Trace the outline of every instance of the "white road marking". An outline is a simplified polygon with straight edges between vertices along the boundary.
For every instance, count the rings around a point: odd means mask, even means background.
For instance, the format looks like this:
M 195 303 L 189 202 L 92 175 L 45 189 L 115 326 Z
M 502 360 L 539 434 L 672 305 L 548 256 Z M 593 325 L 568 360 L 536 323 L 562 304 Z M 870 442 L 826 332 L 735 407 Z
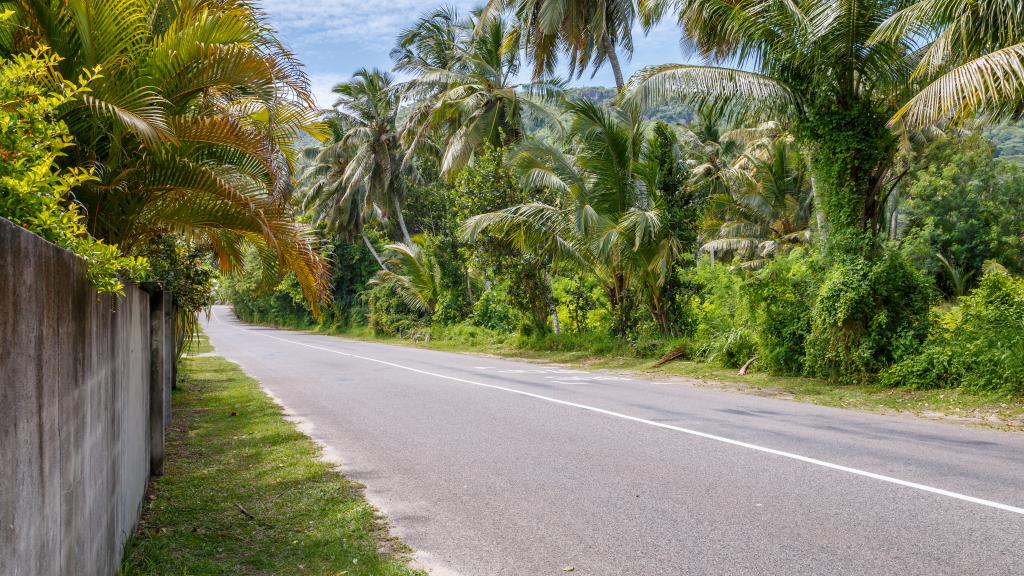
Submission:
M 254 332 L 221 322 L 214 312 L 213 317 L 217 322 L 246 333 L 254 334 L 308 348 L 389 366 L 420 374 L 485 388 L 493 389 L 618 418 L 625 420 L 670 430 L 698 437 L 831 469 L 972 503 L 1017 514 L 1024 515 L 1024 508 L 1014 506 L 879 474 L 775 449 L 686 428 L 650 420 L 592 406 L 581 404 L 507 387 L 484 383 L 427 371 L 391 362 L 313 345 L 274 336 L 260 332 Z

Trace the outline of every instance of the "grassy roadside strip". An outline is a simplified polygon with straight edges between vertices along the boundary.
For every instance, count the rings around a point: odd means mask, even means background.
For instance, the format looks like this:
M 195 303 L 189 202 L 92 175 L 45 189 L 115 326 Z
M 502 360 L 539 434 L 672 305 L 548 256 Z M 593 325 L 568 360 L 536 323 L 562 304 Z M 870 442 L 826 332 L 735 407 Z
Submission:
M 363 499 L 361 485 L 348 480 L 318 458 L 319 448 L 284 418 L 280 409 L 260 389 L 257 382 L 220 356 L 185 357 L 180 368 L 181 383 L 173 398 L 174 416 L 168 439 L 166 475 L 154 481 L 137 531 L 127 549 L 120 575 L 287 575 L 410 576 L 423 574 L 407 566 L 407 551 L 389 536 L 374 508 Z
M 999 394 L 951 389 L 916 390 L 903 388 L 888 388 L 870 384 L 854 385 L 838 385 L 814 378 L 778 376 L 756 371 L 740 376 L 735 369 L 725 369 L 706 363 L 677 360 L 658 367 L 653 366 L 656 359 L 623 354 L 605 342 L 589 342 L 568 337 L 556 341 L 547 349 L 524 345 L 513 335 L 503 336 L 487 330 L 462 326 L 449 330 L 434 330 L 430 340 L 376 337 L 366 326 L 346 330 L 309 328 L 318 332 L 362 340 L 456 352 L 491 355 L 537 362 L 553 363 L 577 368 L 605 370 L 638 377 L 799 401 L 834 407 L 891 414 L 904 414 L 973 426 L 1024 432 L 1024 397 L 1009 397 Z

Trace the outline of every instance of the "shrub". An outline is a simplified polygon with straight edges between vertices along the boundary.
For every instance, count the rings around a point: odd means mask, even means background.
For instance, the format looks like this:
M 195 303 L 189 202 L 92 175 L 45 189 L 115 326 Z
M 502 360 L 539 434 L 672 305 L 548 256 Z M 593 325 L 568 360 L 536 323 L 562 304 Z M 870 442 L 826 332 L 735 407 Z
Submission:
M 474 325 L 506 333 L 514 331 L 517 326 L 518 312 L 509 304 L 503 285 L 498 285 L 490 290 L 486 290 L 474 304 L 471 320 Z
M 914 351 L 927 334 L 929 307 L 934 292 L 931 283 L 899 253 L 889 252 L 873 260 L 853 258 L 835 265 L 825 276 L 813 305 L 811 330 L 806 342 L 806 371 L 813 375 L 843 381 L 862 381 Z
M 60 58 L 45 48 L 37 48 L 30 53 L 17 55 L 10 59 L 0 59 L 0 215 L 81 257 L 87 264 L 86 275 L 100 293 L 124 293 L 119 274 L 139 280 L 149 271 L 146 259 L 124 256 L 117 247 L 92 238 L 83 223 L 84 216 L 72 197 L 72 189 L 95 178 L 90 171 L 80 168 L 60 169 L 58 161 L 73 143 L 66 125 L 56 117 L 58 108 L 87 90 L 86 83 L 96 75 L 88 72 L 77 84 L 63 80 L 56 71 Z
M 218 291 L 218 297 L 231 303 L 237 316 L 245 322 L 274 324 L 281 326 L 306 328 L 313 325 L 314 319 L 297 278 L 294 273 L 289 273 L 281 277 L 277 277 L 277 271 L 263 268 L 263 260 L 254 248 L 248 248 L 243 252 L 242 265 L 231 274 L 222 276 Z
M 904 360 L 883 373 L 879 383 L 889 386 L 905 386 L 915 388 L 955 387 L 973 390 L 1024 393 L 1024 280 L 1002 271 L 992 271 L 984 276 L 975 290 L 960 299 L 960 305 L 942 314 L 934 313 L 935 319 L 928 338 L 919 355 Z
M 407 305 L 405 301 L 389 284 L 377 284 L 365 293 L 368 299 L 369 309 L 369 325 L 374 334 L 378 336 L 391 336 L 410 337 L 423 331 L 428 321 L 421 312 L 414 310 Z
M 817 282 L 812 271 L 813 263 L 808 255 L 800 248 L 786 256 L 775 259 L 754 275 L 743 288 L 751 311 L 753 331 L 758 350 L 758 365 L 773 374 L 797 375 L 801 373 L 804 367 L 806 339 L 811 329 L 811 308 L 817 289 Z
M 705 262 L 690 271 L 690 279 L 698 289 L 694 304 L 694 311 L 697 319 L 693 340 L 695 344 L 694 357 L 719 364 L 725 367 L 739 367 L 756 354 L 756 342 L 749 323 L 749 312 L 743 290 L 744 279 L 740 274 L 724 265 L 713 265 Z

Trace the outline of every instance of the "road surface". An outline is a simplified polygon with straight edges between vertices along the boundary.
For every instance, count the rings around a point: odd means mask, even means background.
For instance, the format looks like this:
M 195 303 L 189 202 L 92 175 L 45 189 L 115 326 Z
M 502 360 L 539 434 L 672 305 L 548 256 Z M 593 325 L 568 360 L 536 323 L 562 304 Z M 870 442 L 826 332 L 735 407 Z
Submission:
M 367 486 L 368 496 L 432 573 L 472 576 L 577 574 L 581 576 L 777 575 L 1024 575 L 1024 434 L 980 430 L 916 419 L 854 412 L 774 399 L 479 356 L 447 353 L 240 324 L 227 307 L 217 307 L 205 329 L 218 353 L 238 363 L 292 412 L 341 462 L 344 473 Z

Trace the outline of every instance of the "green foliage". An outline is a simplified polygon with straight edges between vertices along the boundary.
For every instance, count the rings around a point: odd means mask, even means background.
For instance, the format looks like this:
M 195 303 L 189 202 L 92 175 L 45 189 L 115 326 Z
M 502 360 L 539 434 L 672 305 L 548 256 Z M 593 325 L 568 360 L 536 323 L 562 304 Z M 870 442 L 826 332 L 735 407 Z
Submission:
M 378 271 L 370 281 L 371 286 L 384 286 L 401 299 L 407 308 L 421 312 L 429 316 L 433 316 L 437 308 L 441 278 L 439 265 L 423 239 L 410 243 L 398 243 L 390 244 L 385 247 L 387 255 L 384 269 Z
M 442 324 L 456 324 L 468 317 L 472 308 L 472 282 L 465 264 L 464 249 L 456 237 L 449 235 L 443 236 L 426 236 L 426 246 L 437 269 L 437 301 L 434 313 L 434 320 Z
M 813 375 L 843 381 L 862 381 L 914 351 L 927 334 L 929 308 L 933 295 L 933 287 L 926 277 L 898 253 L 889 252 L 875 260 L 855 259 L 836 264 L 825 274 L 813 305 L 811 331 L 806 344 L 806 370 Z
M 175 306 L 186 315 L 193 316 L 200 310 L 213 304 L 214 280 L 216 273 L 211 264 L 211 255 L 209 251 L 199 249 L 172 235 L 165 235 L 151 240 L 146 250 L 146 256 L 151 268 L 144 280 L 158 283 L 163 290 L 171 294 Z
M 396 221 L 405 243 L 390 245 L 369 288 L 362 246 L 337 261 L 358 264 L 353 273 L 335 273 L 335 295 L 353 303 L 341 322 L 366 319 L 376 334 L 411 337 L 442 335 L 463 342 L 501 341 L 528 349 L 653 356 L 681 346 L 690 358 L 735 368 L 748 363 L 774 374 L 809 374 L 843 382 L 864 382 L 915 354 L 940 319 L 928 316 L 936 285 L 952 296 L 967 292 L 985 260 L 996 259 L 1013 272 L 1024 270 L 1024 171 L 997 159 L 979 135 L 929 145 L 916 163 L 910 161 L 939 129 L 913 130 L 993 103 L 993 91 L 1020 89 L 994 62 L 941 79 L 950 64 L 992 56 L 1006 38 L 984 38 L 975 43 L 932 42 L 932 33 L 942 29 L 1002 34 L 989 25 L 1011 2 L 1000 2 L 985 14 L 963 0 L 952 1 L 951 10 L 921 21 L 931 5 L 924 2 L 783 3 L 617 2 L 619 23 L 631 21 L 636 9 L 648 25 L 673 12 L 699 54 L 737 67 L 665 65 L 646 68 L 621 93 L 576 88 L 574 100 L 536 97 L 560 95 L 560 83 L 515 84 L 525 54 L 543 72 L 562 49 L 581 68 L 615 55 L 601 40 L 615 39 L 593 4 L 559 16 L 569 2 L 494 2 L 464 20 L 452 7 L 429 12 L 401 36 L 393 53 L 398 71 L 414 76 L 402 91 L 385 72 L 360 70 L 353 81 L 337 86 L 344 105 L 331 143 L 319 149 L 304 181 L 313 217 L 373 248 L 376 232 Z M 670 101 L 695 121 L 689 127 L 650 122 L 654 105 Z M 919 380 L 951 378 L 928 365 Z M 288 296 L 269 315 L 293 300 L 286 284 L 274 298 Z M 572 42 L 553 34 L 571 24 Z M 987 69 L 998 82 L 978 84 Z M 554 335 L 552 312 L 565 330 Z M 413 243 L 404 222 L 422 237 Z M 700 261 L 702 251 L 719 263 Z
M 900 249 L 920 268 L 932 274 L 945 293 L 955 296 L 958 277 L 967 275 L 980 279 L 983 262 L 994 259 L 1016 273 L 1024 271 L 1024 168 L 995 158 L 992 146 L 978 133 L 962 138 L 948 138 L 934 143 L 923 153 L 919 167 L 905 193 L 907 198 L 899 210 L 906 226 Z M 944 267 L 939 256 L 950 265 Z
M 332 265 L 331 287 L 333 299 L 331 307 L 324 312 L 323 324 L 339 328 L 346 328 L 354 324 L 364 324 L 367 320 L 368 314 L 367 303 L 362 295 L 370 278 L 380 268 L 367 247 L 362 242 L 350 242 L 341 237 L 336 237 L 331 240 L 330 250 Z
M 425 331 L 429 321 L 429 317 L 422 310 L 411 307 L 406 299 L 401 296 L 391 285 L 383 284 L 375 284 L 365 293 L 369 307 L 368 323 L 374 335 L 387 337 L 398 336 L 411 338 Z
M 918 388 L 948 387 L 980 391 L 995 391 L 1010 394 L 1024 393 L 1024 280 L 1002 271 L 993 271 L 984 276 L 975 290 L 960 300 L 960 305 L 942 313 L 936 312 L 931 331 L 919 354 L 904 360 L 883 373 L 879 379 L 882 385 Z
M 796 124 L 797 134 L 809 143 L 811 151 L 811 166 L 818 198 L 828 224 L 827 247 L 837 257 L 865 255 L 871 248 L 871 232 L 876 224 L 874 218 L 881 213 L 876 182 L 896 151 L 896 139 L 886 126 L 886 116 L 869 101 L 856 101 L 851 105 L 843 106 L 820 96 L 817 105 L 808 109 L 805 118 Z
M 553 289 L 556 299 L 561 305 L 558 310 L 565 310 L 565 318 L 563 326 L 573 333 L 581 334 L 591 330 L 591 316 L 599 304 L 600 287 L 594 279 L 583 274 L 578 274 L 570 278 L 558 278 L 553 283 Z
M 37 45 L 48 45 L 61 59 L 53 65 L 65 78 L 88 78 L 88 91 L 61 100 L 60 114 L 75 142 L 61 164 L 93 168 L 92 177 L 74 182 L 74 199 L 89 216 L 82 222 L 94 237 L 116 245 L 128 255 L 144 251 L 149 239 L 173 232 L 212 248 L 225 269 L 242 258 L 244 245 L 256 245 L 266 267 L 295 271 L 314 310 L 325 295 L 327 270 L 312 242 L 308 228 L 296 222 L 286 207 L 292 188 L 293 146 L 302 134 L 316 134 L 321 114 L 314 108 L 307 79 L 299 64 L 268 28 L 260 11 L 250 2 L 165 2 L 156 0 L 72 2 L 3 2 L 11 21 L 0 23 L 0 54 L 27 54 Z M 92 245 L 90 257 L 108 261 L 116 256 L 108 245 Z M 74 89 L 46 72 L 61 91 Z M 27 102 L 16 95 L 10 101 Z
M 509 301 L 508 293 L 504 284 L 500 284 L 491 289 L 484 291 L 473 305 L 473 311 L 470 320 L 474 325 L 504 333 L 510 333 L 516 330 L 519 313 Z
M 467 261 L 471 267 L 479 271 L 494 284 L 504 284 L 515 287 L 506 293 L 508 301 L 521 316 L 520 328 L 531 333 L 542 333 L 550 330 L 548 322 L 552 300 L 551 287 L 544 277 L 550 260 L 525 252 L 496 233 L 485 232 L 476 236 L 468 245 Z M 506 163 L 504 150 L 486 145 L 474 162 L 459 173 L 455 180 L 451 193 L 455 213 L 460 224 L 467 218 L 483 213 L 491 212 L 529 201 L 530 197 L 519 184 L 510 166 Z
M 149 265 L 144 258 L 125 256 L 117 247 L 92 238 L 87 232 L 82 211 L 71 195 L 74 188 L 95 179 L 91 171 L 80 168 L 59 168 L 58 161 L 74 143 L 64 122 L 58 119 L 57 109 L 88 91 L 87 84 L 96 77 L 95 73 L 86 73 L 77 83 L 63 80 L 56 70 L 61 58 L 41 46 L 31 52 L 0 60 L 0 215 L 81 257 L 87 264 L 86 275 L 100 293 L 124 293 L 119 274 L 138 280 L 146 274 Z
M 698 291 L 692 302 L 697 323 L 692 339 L 693 357 L 727 367 L 737 368 L 757 354 L 755 336 L 750 327 L 750 317 L 744 294 L 744 279 L 725 265 L 709 263 L 705 260 L 691 271 L 689 280 L 696 286 Z
M 752 327 L 758 347 L 758 366 L 775 375 L 798 375 L 803 372 L 805 356 L 805 341 L 811 329 L 811 309 L 818 287 L 813 260 L 802 250 L 798 249 L 786 256 L 775 259 L 754 274 L 744 287 L 752 317 Z
M 262 268 L 262 260 L 255 250 L 249 249 L 242 259 L 241 267 L 231 274 L 222 276 L 219 291 L 220 298 L 230 302 L 239 318 L 247 322 L 272 324 L 293 327 L 307 327 L 313 324 L 314 318 L 300 284 L 294 274 L 288 273 L 274 283 L 275 276 L 267 276 L 267 271 Z

